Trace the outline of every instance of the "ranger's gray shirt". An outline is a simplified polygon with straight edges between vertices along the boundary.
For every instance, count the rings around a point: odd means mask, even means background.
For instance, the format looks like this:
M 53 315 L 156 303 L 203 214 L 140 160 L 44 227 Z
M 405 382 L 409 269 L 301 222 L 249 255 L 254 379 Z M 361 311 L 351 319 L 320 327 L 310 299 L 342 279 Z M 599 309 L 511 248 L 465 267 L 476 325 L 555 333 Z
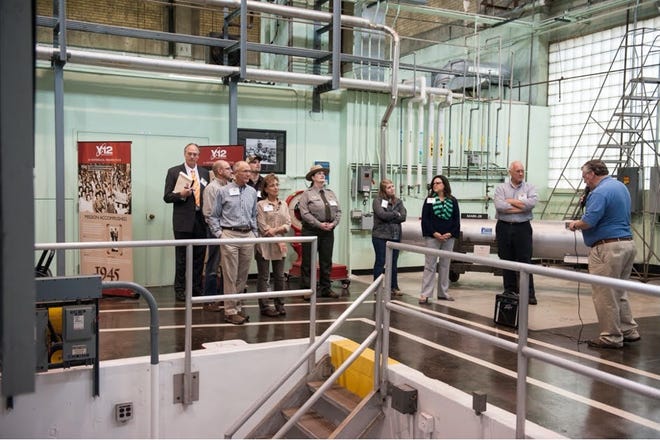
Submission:
M 331 216 L 330 220 L 325 218 L 325 205 L 320 196 L 320 189 L 313 186 L 303 192 L 300 198 L 298 206 L 301 214 L 302 221 L 308 225 L 315 228 L 320 228 L 320 224 L 326 221 L 332 223 L 333 228 L 337 226 L 341 218 L 341 210 L 338 199 L 333 191 L 324 187 L 322 189 L 327 200 L 330 206 Z

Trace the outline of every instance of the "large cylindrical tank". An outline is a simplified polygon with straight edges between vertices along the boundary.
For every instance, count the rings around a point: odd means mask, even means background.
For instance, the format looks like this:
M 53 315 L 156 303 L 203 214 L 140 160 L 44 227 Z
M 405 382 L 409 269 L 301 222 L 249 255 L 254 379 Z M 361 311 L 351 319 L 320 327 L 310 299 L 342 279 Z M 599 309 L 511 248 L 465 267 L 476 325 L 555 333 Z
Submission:
M 573 232 L 565 228 L 565 221 L 541 221 L 533 220 L 531 224 L 533 229 L 533 259 L 557 260 L 575 263 L 576 257 L 584 257 L 588 256 L 590 248 L 585 245 L 580 231 Z M 493 219 L 461 219 L 461 239 L 459 248 L 469 245 L 487 245 L 492 246 L 496 245 L 495 227 L 497 220 Z M 407 220 L 402 225 L 402 242 L 423 246 L 424 242 L 421 231 L 421 220 Z

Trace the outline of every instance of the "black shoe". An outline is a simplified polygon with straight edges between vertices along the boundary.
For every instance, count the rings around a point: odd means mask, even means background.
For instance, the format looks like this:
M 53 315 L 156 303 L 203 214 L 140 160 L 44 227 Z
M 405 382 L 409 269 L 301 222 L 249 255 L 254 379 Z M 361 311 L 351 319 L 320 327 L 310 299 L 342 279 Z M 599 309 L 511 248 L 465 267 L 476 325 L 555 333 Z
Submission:
M 260 311 L 261 315 L 269 317 L 275 317 L 279 316 L 279 312 L 274 308 L 265 308 Z
M 537 303 L 538 303 L 536 298 L 535 297 L 531 297 L 530 299 L 529 297 L 529 305 L 537 305 Z
M 276 310 L 280 316 L 282 316 L 286 315 L 286 311 L 284 305 L 282 304 L 276 304 L 275 307 Z
M 186 300 L 185 293 L 183 292 L 177 292 L 176 291 L 175 296 L 176 301 L 184 301 Z
M 331 289 L 329 289 L 319 294 L 319 297 L 326 298 L 335 298 L 335 299 L 340 297 L 340 294 L 339 294 L 335 292 Z

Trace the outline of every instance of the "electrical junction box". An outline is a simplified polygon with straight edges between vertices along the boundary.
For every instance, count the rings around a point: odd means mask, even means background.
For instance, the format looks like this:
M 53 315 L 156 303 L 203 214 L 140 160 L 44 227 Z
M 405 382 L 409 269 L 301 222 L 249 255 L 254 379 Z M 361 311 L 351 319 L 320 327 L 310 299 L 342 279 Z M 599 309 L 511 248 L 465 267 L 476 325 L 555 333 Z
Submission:
M 80 361 L 93 360 L 96 356 L 96 340 L 95 336 L 96 322 L 96 306 L 92 305 L 85 305 L 81 306 L 69 306 L 63 307 L 62 312 L 63 326 L 62 324 L 63 354 L 63 361 Z
M 354 209 L 350 211 L 350 218 L 354 221 L 360 221 L 362 218 L 363 214 L 362 210 L 358 209 Z
M 373 222 L 374 224 L 373 215 L 371 214 L 366 214 L 361 217 L 361 229 L 364 230 L 372 230 L 373 228 Z
M 373 168 L 366 166 L 357 166 L 357 192 L 368 193 L 372 190 L 373 172 Z
M 406 384 L 390 386 L 391 392 L 391 404 L 392 408 L 403 414 L 413 414 L 417 412 L 418 392 L 417 390 Z
M 623 167 L 618 169 L 617 178 L 620 181 L 626 186 L 630 194 L 631 200 L 631 213 L 637 213 L 641 211 L 643 206 L 642 199 L 642 189 L 640 175 L 640 167 Z

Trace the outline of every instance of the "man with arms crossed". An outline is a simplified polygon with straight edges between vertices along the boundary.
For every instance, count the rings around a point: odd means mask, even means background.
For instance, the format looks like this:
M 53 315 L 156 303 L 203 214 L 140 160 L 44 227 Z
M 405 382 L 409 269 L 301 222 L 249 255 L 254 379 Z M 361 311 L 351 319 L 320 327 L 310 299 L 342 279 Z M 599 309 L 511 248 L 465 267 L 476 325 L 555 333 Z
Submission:
M 525 173 L 523 164 L 519 161 L 513 161 L 509 167 L 510 181 L 502 183 L 495 190 L 494 202 L 496 210 L 496 237 L 498 249 L 498 255 L 500 259 L 527 263 L 531 263 L 533 252 L 533 232 L 530 221 L 533 217 L 532 211 L 538 201 L 538 197 L 535 186 L 524 181 Z M 519 293 L 519 272 L 503 269 L 503 286 L 505 292 Z M 529 305 L 536 305 L 537 301 L 534 287 L 533 276 L 529 274 Z

